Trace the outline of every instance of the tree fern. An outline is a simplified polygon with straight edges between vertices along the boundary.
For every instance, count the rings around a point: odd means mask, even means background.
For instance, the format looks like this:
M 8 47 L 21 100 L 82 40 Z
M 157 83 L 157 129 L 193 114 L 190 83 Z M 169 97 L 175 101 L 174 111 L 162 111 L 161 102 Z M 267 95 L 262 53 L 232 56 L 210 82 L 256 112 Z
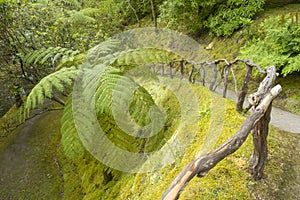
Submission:
M 85 151 L 85 149 L 80 139 L 77 131 L 75 125 L 73 116 L 72 103 L 72 99 L 70 96 L 67 101 L 65 106 L 63 115 L 61 119 L 61 132 L 62 136 L 61 140 L 64 152 L 66 156 L 72 159 L 79 157 L 83 155 Z
M 120 41 L 115 39 L 109 39 L 94 47 L 89 50 L 87 54 L 87 62 L 84 64 L 88 65 L 87 64 L 91 65 L 91 67 L 96 65 L 97 64 L 101 63 L 109 65 L 113 62 L 116 57 L 116 56 L 120 54 L 119 49 Z
M 140 85 L 131 78 L 123 75 L 120 70 L 110 67 L 102 74 L 99 83 L 99 85 L 95 94 L 96 104 L 96 111 L 98 114 L 98 116 L 104 113 L 110 116 L 114 115 L 116 117 L 122 120 L 117 120 L 118 125 L 125 127 L 127 132 L 138 136 L 138 131 L 142 131 L 142 127 L 146 126 L 151 122 L 150 117 L 154 120 L 159 119 L 161 123 L 165 121 L 159 117 L 164 115 L 158 108 L 155 103 L 152 97 L 144 87 Z M 149 115 L 153 115 L 152 117 Z
M 96 105 L 95 106 L 99 124 L 109 139 L 121 148 L 134 152 L 139 152 L 144 150 L 145 142 L 149 139 L 139 138 L 142 131 L 149 125 L 151 130 L 156 128 L 150 126 L 165 122 L 164 114 L 156 105 L 154 100 L 149 92 L 141 85 L 136 80 L 137 73 L 130 76 L 125 75 L 129 71 L 134 72 L 134 68 L 140 65 L 146 65 L 150 63 L 169 63 L 173 60 L 181 58 L 177 55 L 168 51 L 153 48 L 149 48 L 121 51 L 120 42 L 117 40 L 109 40 L 93 48 L 88 52 L 86 62 L 82 65 L 87 68 L 85 70 L 88 82 L 81 84 L 85 88 L 96 88 L 94 96 Z M 36 51 L 26 57 L 29 63 L 42 63 L 48 61 L 49 57 L 54 62 L 61 58 L 57 66 L 59 70 L 43 78 L 32 90 L 28 97 L 24 107 L 26 116 L 28 115 L 30 111 L 43 103 L 46 97 L 51 98 L 55 87 L 58 91 L 62 91 L 68 86 L 72 84 L 77 75 L 78 69 L 71 64 L 82 62 L 86 55 L 78 52 L 58 47 L 46 49 Z M 73 117 L 72 102 L 70 97 L 65 107 L 64 114 L 61 120 L 62 143 L 64 148 L 65 153 L 68 157 L 73 158 L 80 156 L 84 153 L 83 147 L 76 129 Z M 129 110 L 124 116 L 113 116 L 114 107 Z M 95 74 L 94 66 L 105 67 L 105 71 L 101 74 Z M 88 120 L 88 118 L 83 117 L 82 120 Z M 127 125 L 127 129 L 120 128 Z M 60 69 L 61 66 L 68 66 L 66 67 Z M 115 102 L 113 98 L 118 98 Z M 150 120 L 156 120 L 154 123 Z M 123 121 L 117 120 L 121 118 Z M 161 138 L 154 138 L 156 140 Z
M 143 139 L 134 137 L 120 129 L 113 118 L 113 117 L 110 116 L 104 113 L 99 116 L 99 124 L 104 133 L 106 134 L 107 138 L 117 146 L 122 149 L 129 151 L 138 153 L 143 142 Z
M 76 78 L 78 70 L 74 67 L 70 67 L 72 68 L 64 68 L 45 77 L 32 89 L 28 97 L 24 106 L 25 110 L 25 117 L 28 116 L 30 111 L 38 106 L 43 104 L 46 97 L 51 98 L 53 93 L 53 89 L 56 88 L 57 90 L 62 92 L 66 87 L 72 85 L 74 79 Z
M 100 114 L 103 113 L 111 114 L 111 113 L 112 93 L 116 85 L 121 78 L 123 73 L 121 70 L 115 68 L 109 67 L 108 67 L 101 76 L 95 95 L 96 109 L 96 113 Z

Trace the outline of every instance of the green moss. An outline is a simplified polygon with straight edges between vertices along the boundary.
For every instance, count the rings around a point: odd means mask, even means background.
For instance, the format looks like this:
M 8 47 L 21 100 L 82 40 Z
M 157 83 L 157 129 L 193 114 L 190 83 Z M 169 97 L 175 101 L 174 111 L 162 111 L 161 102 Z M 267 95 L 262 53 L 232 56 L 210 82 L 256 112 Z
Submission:
M 15 138 L 16 133 L 14 130 L 18 124 L 18 111 L 16 107 L 14 105 L 0 120 L 0 152 L 1 152 L 6 149 L 8 145 L 10 145 L 14 138 Z
M 210 93 L 207 89 L 197 86 L 192 86 L 194 91 L 198 98 L 199 102 L 199 121 L 197 134 L 190 146 L 186 151 L 184 155 L 177 159 L 175 163 L 151 173 L 146 173 L 128 174 L 120 172 L 113 172 L 114 176 L 113 180 L 103 185 L 104 178 L 103 175 L 104 166 L 87 153 L 84 158 L 72 163 L 66 159 L 63 164 L 65 183 L 65 198 L 80 199 L 160 199 L 173 180 L 183 168 L 201 152 L 206 148 L 204 152 L 211 150 L 231 137 L 239 128 L 245 118 L 235 111 L 235 104 L 231 101 L 222 99 L 218 95 Z M 248 163 L 252 150 L 252 141 L 250 136 L 243 146 L 236 152 L 218 164 L 215 168 L 210 171 L 206 177 L 200 179 L 194 178 L 188 185 L 182 194 L 181 199 L 249 199 L 255 195 L 274 195 L 274 191 L 270 190 L 255 192 L 256 188 L 263 187 L 257 182 L 253 182 L 252 178 L 247 172 Z M 273 160 L 268 162 L 267 173 L 274 173 L 283 177 L 282 171 L 276 167 L 282 154 L 274 153 L 283 151 L 278 139 L 273 137 L 277 134 L 275 129 L 271 129 L 270 136 L 270 153 L 269 158 Z M 225 121 L 221 125 L 221 131 L 216 137 L 216 141 L 212 143 L 212 146 L 207 147 L 203 144 L 210 135 L 207 135 L 209 130 L 215 130 L 214 126 L 218 126 L 218 117 L 214 113 L 225 114 L 224 118 L 220 117 Z M 161 102 L 169 105 L 178 104 L 171 98 L 163 98 Z M 218 112 L 215 107 L 216 103 L 223 104 L 227 107 L 223 113 L 221 108 Z M 213 123 L 209 120 L 215 116 Z M 179 123 L 175 118 L 173 123 Z M 272 183 L 278 187 L 278 182 Z M 214 127 L 210 129 L 210 125 Z M 174 116 L 177 116 L 175 111 Z
M 111 169 L 105 166 L 87 152 L 80 158 L 71 160 L 64 156 L 63 149 L 60 143 L 59 124 L 60 113 L 50 112 L 39 119 L 33 128 L 34 136 L 30 144 L 38 148 L 30 155 L 30 159 L 43 161 L 32 169 L 37 172 L 45 170 L 47 181 L 39 175 L 33 176 L 33 180 L 38 179 L 44 181 L 42 186 L 36 181 L 32 182 L 33 186 L 27 188 L 19 197 L 25 194 L 33 198 L 35 189 L 39 188 L 41 195 L 50 195 L 54 200 L 63 197 L 67 199 L 83 199 L 87 200 L 98 199 L 160 199 L 174 179 L 187 164 L 199 155 L 209 151 L 225 141 L 237 131 L 245 119 L 235 111 L 235 104 L 231 101 L 223 99 L 218 95 L 210 92 L 205 88 L 192 85 L 193 90 L 199 101 L 199 121 L 197 129 L 197 134 L 182 156 L 178 158 L 175 163 L 150 173 L 144 173 L 128 174 Z M 269 137 L 269 159 L 266 167 L 267 179 L 261 182 L 254 182 L 247 172 L 248 163 L 252 150 L 252 142 L 250 136 L 239 150 L 222 161 L 203 178 L 194 178 L 187 186 L 182 194 L 181 199 L 249 199 L 260 196 L 266 198 L 271 197 L 283 197 L 285 191 L 289 192 L 290 197 L 297 197 L 293 190 L 298 191 L 299 187 L 293 177 L 300 174 L 296 167 L 299 159 L 299 149 L 296 142 L 299 138 L 283 133 L 271 127 Z M 167 93 L 164 99 L 162 93 L 159 102 L 162 106 L 169 105 L 169 107 L 178 106 L 178 102 L 172 97 L 172 93 Z M 169 129 L 170 135 L 178 126 L 178 111 L 171 113 L 170 124 L 175 127 Z M 7 185 L 6 196 L 13 194 L 12 185 Z M 112 180 L 107 181 L 104 172 L 112 174 Z M 57 160 L 59 166 L 58 170 L 53 161 L 54 156 Z M 219 134 L 211 134 L 219 131 Z M 188 127 L 185 131 L 190 131 Z M 212 141 L 208 140 L 213 137 Z

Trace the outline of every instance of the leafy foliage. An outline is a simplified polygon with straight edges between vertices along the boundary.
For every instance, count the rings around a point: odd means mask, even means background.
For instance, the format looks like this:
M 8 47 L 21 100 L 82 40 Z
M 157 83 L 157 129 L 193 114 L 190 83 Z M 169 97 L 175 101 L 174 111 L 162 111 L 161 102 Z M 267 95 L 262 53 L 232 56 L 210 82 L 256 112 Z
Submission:
M 43 78 L 32 90 L 28 96 L 26 102 L 24 106 L 25 110 L 25 116 L 28 116 L 30 111 L 31 110 L 43 104 L 46 97 L 51 98 L 52 98 L 54 88 L 61 92 L 65 91 L 64 90 L 67 86 L 71 86 L 73 83 L 73 79 L 75 79 L 77 75 L 78 70 L 74 67 L 69 67 L 71 68 L 63 68 Z
M 37 50 L 31 52 L 26 55 L 23 59 L 25 65 L 28 66 L 32 64 L 37 64 L 42 65 L 46 63 L 47 62 L 52 64 L 52 66 L 53 66 L 61 60 L 64 60 L 63 64 L 64 63 L 65 63 L 67 59 L 72 61 L 75 58 L 73 57 L 79 53 L 79 52 L 77 49 L 76 51 L 61 47 L 50 47 L 46 49 L 44 48 Z M 59 65 L 62 66 L 62 64 Z
M 121 19 L 116 17 L 122 8 L 118 5 L 122 2 L 115 2 L 108 0 L 99 2 L 91 1 L 84 1 L 68 0 L 60 1 L 56 0 L 52 1 L 40 0 L 31 1 L 27 0 L 21 1 L 4 0 L 0 2 L 0 17 L 1 21 L 0 28 L 0 41 L 1 65 L 2 69 L 9 71 L 12 67 L 15 75 L 16 82 L 24 88 L 26 92 L 30 91 L 33 85 L 40 81 L 43 77 L 65 66 L 76 66 L 85 59 L 85 52 L 109 36 L 121 30 Z M 61 54 L 54 58 L 55 51 L 67 54 L 67 50 L 63 52 L 64 48 L 70 50 L 69 55 L 61 58 Z M 56 69 L 53 69 L 53 64 L 48 60 L 56 61 L 62 60 Z M 74 54 L 80 50 L 81 54 Z M 70 56 L 72 51 L 73 55 Z
M 160 20 L 164 23 L 169 27 L 178 29 L 179 24 L 179 29 L 191 31 L 192 33 L 196 33 L 200 31 L 204 28 L 208 28 L 212 35 L 221 36 L 229 36 L 236 30 L 242 26 L 250 23 L 254 15 L 261 10 L 264 4 L 264 0 L 251 0 L 247 1 L 239 0 L 222 1 L 214 0 L 205 1 L 197 0 L 188 0 L 190 1 L 178 0 L 174 1 L 170 0 L 166 0 L 160 7 L 161 11 Z
M 62 122 L 61 129 L 61 135 L 62 133 L 61 141 L 63 148 L 65 154 L 71 159 L 79 158 L 84 155 L 85 149 L 80 139 L 76 129 L 72 112 L 72 99 L 70 96 L 65 106 L 63 115 L 61 119 L 61 124 Z
M 233 32 L 243 26 L 250 24 L 252 20 L 251 19 L 260 11 L 261 11 L 264 4 L 264 0 L 250 0 L 246 1 L 242 0 L 236 0 L 232 1 L 227 1 L 227 5 L 219 5 L 215 15 L 210 16 L 207 21 L 206 25 L 210 30 L 211 34 L 218 36 L 229 36 L 233 34 Z
M 300 27 L 297 23 L 292 25 L 292 19 L 287 19 L 283 25 L 282 23 L 282 19 L 279 17 L 274 18 L 270 18 L 261 23 L 258 30 L 260 34 L 259 37 L 254 39 L 241 49 L 241 57 L 246 57 L 257 61 L 257 63 L 263 66 L 275 65 L 279 71 L 280 70 L 283 75 L 289 74 L 295 71 L 300 71 L 300 36 L 299 38 L 300 31 Z M 294 23 L 297 20 L 293 19 Z
M 146 140 L 134 137 L 129 135 L 119 128 L 112 114 L 112 96 L 114 92 L 120 94 L 119 98 L 124 98 L 125 102 L 129 102 L 128 107 L 131 118 L 138 126 L 143 126 L 147 125 L 151 122 L 149 114 L 154 116 L 161 116 L 161 111 L 156 106 L 152 97 L 143 86 L 139 85 L 134 79 L 134 77 L 124 76 L 127 71 L 131 70 L 140 65 L 146 65 L 152 63 L 168 62 L 179 57 L 170 52 L 151 48 L 133 50 L 121 52 L 115 52 L 113 57 L 112 54 L 120 44 L 114 40 L 108 40 L 90 50 L 85 66 L 92 68 L 103 63 L 112 63 L 100 76 L 95 94 L 96 106 L 96 111 L 99 123 L 107 135 L 117 146 L 133 152 L 137 152 L 144 151 Z M 71 85 L 76 77 L 78 70 L 78 66 L 70 66 L 63 68 L 43 78 L 32 90 L 28 97 L 24 107 L 26 117 L 30 111 L 38 106 L 43 104 L 45 98 L 51 98 L 55 87 L 58 91 L 63 92 L 65 88 Z M 82 145 L 79 141 L 79 139 L 74 122 L 71 106 L 72 102 L 69 97 L 62 119 L 62 141 L 65 153 L 69 157 L 73 159 L 83 154 Z M 26 64 L 34 63 L 38 65 L 50 60 L 52 64 L 59 58 L 58 67 L 65 60 L 72 62 L 73 57 L 77 56 L 78 52 L 59 47 L 55 48 L 51 48 L 35 51 L 25 57 Z M 138 135 L 140 130 L 132 129 Z M 150 146 L 147 149 L 153 150 L 154 147 Z M 130 99 L 126 99 L 128 95 L 130 95 Z M 133 92 L 131 88 L 135 88 Z M 153 140 L 160 139 L 158 137 Z M 114 56 L 117 56 L 116 61 Z M 86 87 L 91 87 L 87 84 Z
M 125 52 L 119 56 L 119 57 L 113 65 L 126 66 L 138 66 L 146 64 L 155 63 L 168 63 L 172 60 L 177 58 L 179 59 L 180 57 L 171 52 L 164 50 L 157 49 L 153 48 L 147 48 L 143 49 L 137 49 L 133 51 Z

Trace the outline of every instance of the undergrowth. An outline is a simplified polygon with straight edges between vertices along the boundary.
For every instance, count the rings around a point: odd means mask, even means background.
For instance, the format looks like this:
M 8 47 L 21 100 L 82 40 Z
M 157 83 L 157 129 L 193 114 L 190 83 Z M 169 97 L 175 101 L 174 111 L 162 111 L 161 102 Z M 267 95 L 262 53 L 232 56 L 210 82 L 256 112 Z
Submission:
M 272 7 L 266 8 L 264 12 L 260 13 L 255 19 L 252 24 L 241 29 L 234 34 L 229 38 L 210 38 L 204 35 L 198 39 L 203 46 L 206 47 L 212 42 L 212 50 L 207 50 L 211 57 L 211 60 L 224 58 L 231 61 L 240 56 L 240 48 L 242 47 L 253 38 L 258 31 L 257 29 L 259 24 L 267 18 L 276 18 L 284 13 L 288 17 L 290 12 L 295 12 L 300 10 L 300 4 L 290 4 L 279 7 L 273 8 Z M 294 73 L 285 77 L 278 77 L 276 82 L 281 84 L 283 91 L 277 99 L 275 100 L 273 105 L 282 109 L 289 111 L 293 113 L 300 114 L 300 89 L 299 73 L 295 72 Z M 246 65 L 240 64 L 233 67 L 236 77 L 239 91 L 241 89 L 246 68 Z M 255 76 L 251 78 L 249 85 L 249 89 L 248 94 L 255 92 L 259 84 L 263 77 L 257 73 L 256 69 L 253 69 Z M 230 72 L 229 75 L 229 83 L 228 87 L 232 90 L 234 90 L 234 81 Z M 258 61 L 253 60 L 254 63 L 257 63 Z M 242 58 L 246 60 L 248 58 Z M 266 66 L 260 66 L 263 68 Z

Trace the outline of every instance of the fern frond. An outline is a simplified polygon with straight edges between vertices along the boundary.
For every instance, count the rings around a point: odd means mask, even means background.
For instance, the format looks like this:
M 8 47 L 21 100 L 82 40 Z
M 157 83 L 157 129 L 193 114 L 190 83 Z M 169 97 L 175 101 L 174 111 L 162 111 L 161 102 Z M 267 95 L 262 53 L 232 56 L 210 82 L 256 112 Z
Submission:
M 50 47 L 46 49 L 44 48 L 31 52 L 26 55 L 25 55 L 23 59 L 26 66 L 28 66 L 31 64 L 45 64 L 48 59 L 52 58 L 52 65 L 54 65 L 58 60 L 58 59 L 67 57 L 67 58 L 71 59 L 76 55 L 80 53 L 79 51 L 71 50 L 66 48 L 60 47 Z
M 76 128 L 73 116 L 72 101 L 72 97 L 69 97 L 67 101 L 65 106 L 63 115 L 61 119 L 61 124 L 62 124 L 61 128 L 61 132 L 62 136 L 61 140 L 63 148 L 65 154 L 68 158 L 73 159 L 83 156 L 85 149 L 81 141 L 77 131 Z
M 102 12 L 101 11 L 101 10 L 97 8 L 83 8 L 85 9 L 81 9 L 80 12 L 81 13 L 86 16 L 93 17 L 97 14 Z
M 168 63 L 172 61 L 173 60 L 179 59 L 180 57 L 172 52 L 171 52 L 164 50 L 152 48 L 142 48 L 144 49 L 139 49 L 122 52 L 122 53 L 118 58 L 112 65 L 115 66 L 124 66 L 122 65 L 131 66 L 137 66 L 152 63 Z
M 87 61 L 88 63 L 92 63 L 94 65 L 100 63 L 108 62 L 112 59 L 110 58 L 115 58 L 115 53 L 120 51 L 119 50 L 120 41 L 116 39 L 109 39 L 94 47 L 88 51 L 87 57 Z
M 110 114 L 111 112 L 112 94 L 115 87 L 118 82 L 121 78 L 123 73 L 118 69 L 112 67 L 108 67 L 100 77 L 100 81 L 95 94 L 96 110 L 98 114 L 102 113 L 106 113 Z
M 62 49 L 59 49 L 59 51 L 55 52 L 55 54 L 52 60 L 52 61 L 53 66 L 55 62 L 60 58 L 61 58 L 66 54 L 64 52 L 68 50 L 69 49 L 64 48 L 60 48 Z
M 44 52 L 46 52 L 48 53 L 43 56 L 40 57 L 42 58 L 40 62 L 40 63 L 44 63 L 50 58 L 51 58 L 54 53 L 55 52 L 56 52 L 62 48 L 60 47 L 54 47 L 56 48 L 52 47 L 50 47 Z M 40 59 L 36 59 L 37 61 Z
M 106 71 L 102 75 L 100 78 L 99 85 L 97 89 L 95 95 L 96 109 L 97 117 L 104 113 L 112 117 L 114 110 L 121 113 L 114 113 L 114 115 L 118 115 L 122 120 L 120 121 L 118 120 L 119 125 L 123 125 L 127 127 L 129 132 L 137 136 L 139 127 L 143 127 L 147 125 L 151 122 L 151 116 L 149 115 L 161 116 L 163 115 L 156 105 L 152 97 L 146 89 L 141 86 L 131 78 L 123 75 L 122 70 L 111 67 L 108 67 Z M 128 127 L 128 123 L 133 125 Z
M 53 88 L 57 88 L 59 91 L 63 91 L 65 87 L 70 86 L 73 82 L 77 75 L 78 70 L 74 67 L 70 67 L 72 68 L 64 68 L 45 77 L 32 89 L 25 103 L 25 115 L 28 116 L 30 111 L 38 106 L 43 104 L 46 97 L 51 98 L 53 92 Z
M 70 56 L 65 56 L 61 59 L 56 68 L 56 70 L 60 69 L 64 67 L 69 67 L 73 66 L 77 68 L 83 63 L 86 58 L 86 54 L 85 53 L 77 54 L 78 52 L 75 51 L 70 54 Z
M 37 55 L 33 62 L 33 64 L 37 64 L 38 62 L 42 64 L 44 62 L 41 62 L 42 58 L 44 59 L 45 55 L 47 55 L 50 51 L 51 53 L 54 48 L 52 47 L 47 48 L 49 49 L 45 49 L 45 50 L 40 52 L 39 55 Z
M 140 147 L 143 141 L 143 139 L 134 137 L 123 131 L 119 128 L 113 118 L 105 113 L 104 113 L 99 116 L 99 124 L 104 133 L 106 134 L 107 138 L 117 146 L 125 150 L 133 152 L 137 152 L 136 153 L 140 151 Z
M 72 11 L 72 13 L 70 17 L 68 19 L 72 24 L 77 25 L 83 25 L 95 23 L 97 21 L 94 18 L 86 15 L 80 11 Z
M 27 67 L 28 66 L 35 61 L 38 56 L 43 52 L 47 50 L 45 48 L 41 48 L 43 49 L 36 50 L 27 54 L 28 55 L 25 55 L 24 59 L 24 63 Z

